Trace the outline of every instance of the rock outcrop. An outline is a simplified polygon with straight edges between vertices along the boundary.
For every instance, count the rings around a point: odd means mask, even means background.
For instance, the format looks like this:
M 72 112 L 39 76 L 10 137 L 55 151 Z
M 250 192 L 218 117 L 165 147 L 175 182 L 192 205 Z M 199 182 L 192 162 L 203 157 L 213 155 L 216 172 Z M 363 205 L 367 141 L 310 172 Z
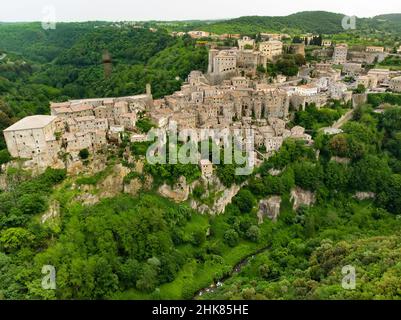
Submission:
M 372 192 L 356 192 L 356 193 L 353 197 L 358 200 L 361 201 L 369 199 L 374 199 L 376 196 L 376 194 Z
M 133 196 L 136 196 L 143 187 L 143 186 L 139 178 L 133 178 L 129 183 L 124 185 L 124 192 Z
M 124 190 L 124 179 L 126 175 L 130 172 L 129 168 L 124 167 L 122 164 L 118 164 L 113 167 L 111 174 L 95 185 L 91 185 L 73 186 L 82 192 L 74 199 L 80 202 L 85 205 L 93 205 L 99 202 L 101 199 L 114 197 L 123 192 Z
M 290 201 L 294 202 L 293 203 L 293 209 L 295 210 L 299 209 L 300 206 L 309 206 L 313 205 L 316 201 L 316 197 L 315 193 L 307 190 L 304 190 L 298 187 L 297 187 L 291 190 L 291 196 Z
M 124 191 L 124 180 L 125 176 L 129 174 L 130 171 L 129 168 L 125 167 L 121 164 L 118 164 L 114 166 L 112 174 L 108 176 L 101 182 L 96 186 L 100 191 L 99 198 L 109 198 L 115 196 Z
M 214 176 L 208 179 L 202 178 L 191 185 L 191 191 L 200 183 L 205 187 L 205 193 L 200 201 L 191 200 L 191 207 L 201 213 L 208 213 L 213 215 L 218 214 L 224 213 L 226 206 L 231 203 L 233 199 L 239 191 L 246 183 L 239 186 L 235 184 L 228 188 L 222 184 L 218 177 Z M 203 203 L 202 199 L 213 199 L 213 203 L 207 200 L 207 204 Z
M 231 203 L 233 198 L 234 198 L 241 188 L 241 187 L 237 185 L 234 185 L 229 188 L 224 189 L 222 196 L 216 200 L 211 210 L 211 212 L 216 214 L 220 214 L 224 212 L 226 206 Z
M 41 222 L 42 224 L 51 219 L 54 219 L 60 216 L 60 204 L 58 201 L 54 200 L 52 200 L 49 205 L 49 209 L 43 214 L 41 218 Z
M 93 175 L 101 171 L 105 170 L 107 161 L 107 159 L 105 155 L 96 155 L 88 163 L 86 166 L 78 157 L 74 157 L 67 159 L 65 166 L 68 174 L 74 176 L 74 175 L 78 175 L 82 173 L 84 173 L 88 175 Z
M 282 170 L 280 170 L 272 168 L 273 169 L 271 169 L 268 171 L 270 175 L 275 176 L 279 176 L 282 172 Z
M 281 197 L 279 196 L 272 196 L 265 200 L 261 200 L 259 203 L 259 210 L 257 215 L 259 220 L 259 224 L 263 224 L 264 217 L 267 217 L 273 221 L 276 221 L 280 213 L 281 203 Z
M 100 200 L 100 199 L 97 195 L 89 193 L 85 193 L 81 195 L 80 195 L 75 198 L 75 200 L 81 203 L 86 206 L 91 206 L 96 204 L 101 201 Z
M 8 185 L 7 181 L 7 177 L 6 174 L 0 174 L 0 190 L 4 190 L 3 191 L 7 189 Z
M 179 179 L 178 183 L 177 183 L 172 187 L 166 184 L 163 184 L 159 189 L 159 194 L 174 201 L 178 203 L 186 201 L 188 199 L 190 192 L 190 188 L 188 184 L 186 182 L 186 178 L 182 175 Z
M 331 161 L 338 162 L 336 163 L 343 164 L 348 164 L 352 161 L 351 160 L 350 158 L 339 157 L 337 156 L 333 156 L 331 159 Z

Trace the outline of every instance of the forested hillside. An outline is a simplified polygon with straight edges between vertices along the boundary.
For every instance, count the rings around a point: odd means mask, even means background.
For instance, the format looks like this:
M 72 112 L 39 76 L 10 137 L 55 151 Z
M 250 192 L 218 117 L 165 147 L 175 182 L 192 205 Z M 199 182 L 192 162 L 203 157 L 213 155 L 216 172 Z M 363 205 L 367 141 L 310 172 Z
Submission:
M 254 16 L 242 17 L 210 24 L 206 24 L 199 28 L 216 33 L 235 33 L 254 34 L 258 32 L 265 32 L 296 33 L 300 34 L 304 33 L 323 34 L 336 34 L 345 32 L 342 26 L 342 20 L 345 15 L 343 14 L 320 11 L 298 12 L 288 16 L 277 17 L 263 16 Z M 372 18 L 357 18 L 357 30 L 348 30 L 348 32 L 355 33 L 366 33 L 382 31 L 390 32 L 395 34 L 401 30 L 401 21 L 398 19 L 399 15 L 388 15 Z
M 342 32 L 341 21 L 344 15 L 325 12 L 302 12 L 291 15 L 280 17 L 272 17 L 256 16 L 242 17 L 225 21 L 218 22 L 214 24 L 207 25 L 203 28 L 213 32 L 220 33 L 250 33 L 274 31 L 278 31 L 283 33 L 298 32 L 329 33 L 337 33 Z
M 226 280 L 223 286 L 201 297 L 216 299 L 401 299 L 399 288 L 400 265 L 399 260 L 400 251 L 401 205 L 401 142 L 400 138 L 401 122 L 401 111 L 399 107 L 389 109 L 382 115 L 376 115 L 368 105 L 355 111 L 354 119 L 343 127 L 344 133 L 330 137 L 323 135 L 317 136 L 315 146 L 321 153 L 318 161 L 312 156 L 306 157 L 288 143 L 260 169 L 261 178 L 252 179 L 247 188 L 255 195 L 261 197 L 280 194 L 285 200 L 291 179 L 295 185 L 304 189 L 317 192 L 317 204 L 312 207 L 301 207 L 295 211 L 283 209 L 279 221 L 273 228 L 268 250 L 256 256 L 238 273 Z M 345 275 L 341 272 L 344 266 L 353 266 L 356 272 L 356 289 L 344 290 L 341 282 Z M 373 199 L 357 200 L 354 196 L 357 191 L 371 192 L 375 195 Z M 265 171 L 271 168 L 284 169 L 280 177 L 272 177 Z M 338 161 L 332 157 L 348 158 L 349 162 Z

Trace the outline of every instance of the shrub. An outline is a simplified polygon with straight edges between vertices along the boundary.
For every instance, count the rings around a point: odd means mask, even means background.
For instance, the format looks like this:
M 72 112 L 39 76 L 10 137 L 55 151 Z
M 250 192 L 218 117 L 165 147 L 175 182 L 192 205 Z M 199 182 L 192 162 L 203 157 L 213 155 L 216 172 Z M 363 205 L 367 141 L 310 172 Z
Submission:
M 239 236 L 237 232 L 233 229 L 228 229 L 224 234 L 224 242 L 231 247 L 233 247 L 237 245 L 239 241 Z
M 79 153 L 79 157 L 83 160 L 85 160 L 89 158 L 89 153 L 88 149 L 85 148 L 85 149 L 80 150 Z

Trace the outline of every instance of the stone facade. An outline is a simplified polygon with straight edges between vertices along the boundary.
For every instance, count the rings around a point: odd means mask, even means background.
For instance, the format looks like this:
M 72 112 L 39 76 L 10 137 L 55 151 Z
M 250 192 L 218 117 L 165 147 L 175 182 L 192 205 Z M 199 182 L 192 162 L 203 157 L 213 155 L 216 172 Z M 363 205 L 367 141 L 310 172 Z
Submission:
M 275 40 L 271 40 L 269 41 L 261 42 L 259 45 L 259 51 L 264 55 L 268 58 L 266 59 L 272 60 L 277 57 L 281 55 L 283 52 L 283 43 L 280 41 Z
M 334 48 L 333 61 L 334 64 L 343 64 L 347 62 L 348 48 L 349 47 L 345 44 L 341 44 L 343 45 L 338 45 Z
M 57 138 L 57 133 L 61 128 L 59 120 L 56 116 L 37 115 L 26 117 L 4 130 L 4 134 L 8 149 L 11 155 L 16 158 L 33 159 L 40 165 L 44 166 L 49 162 L 56 157 L 60 147 L 60 142 Z
M 254 49 L 255 45 L 255 40 L 250 38 L 251 37 L 243 37 L 242 39 L 238 40 L 238 44 L 239 50 L 252 49 Z
M 245 37 L 238 41 L 238 48 L 227 48 L 219 50 L 214 48 L 209 51 L 209 62 L 207 76 L 210 83 L 215 84 L 220 84 L 224 81 L 236 75 L 243 74 L 251 77 L 255 77 L 257 72 L 257 67 L 261 65 L 265 67 L 269 60 L 273 60 L 283 53 L 283 42 L 276 40 L 271 40 L 262 42 L 256 45 L 255 40 L 248 37 Z

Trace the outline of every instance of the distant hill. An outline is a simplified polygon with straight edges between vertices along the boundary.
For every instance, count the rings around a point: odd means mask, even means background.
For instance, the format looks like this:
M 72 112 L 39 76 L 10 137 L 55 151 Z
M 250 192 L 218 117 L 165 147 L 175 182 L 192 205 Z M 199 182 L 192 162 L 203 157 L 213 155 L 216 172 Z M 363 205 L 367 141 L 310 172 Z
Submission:
M 233 33 L 250 34 L 260 32 L 306 33 L 335 34 L 341 33 L 345 31 L 342 26 L 342 20 L 345 15 L 338 13 L 334 13 L 323 11 L 306 11 L 284 16 L 247 16 L 209 24 L 204 24 L 201 29 L 219 34 L 226 33 Z M 364 32 L 383 31 L 395 33 L 401 31 L 401 14 L 390 14 L 373 17 L 375 18 L 357 18 L 357 32 Z
M 206 25 L 203 28 L 209 31 L 219 33 L 229 33 L 233 32 L 238 33 L 252 33 L 265 31 L 296 32 L 327 33 L 329 34 L 342 32 L 343 31 L 341 22 L 344 16 L 343 14 L 333 13 L 322 11 L 315 11 L 311 12 L 302 12 L 286 16 L 275 17 L 271 16 L 247 16 Z
M 392 14 L 388 14 L 375 16 L 374 19 L 379 20 L 384 20 L 395 23 L 400 23 L 401 25 L 401 13 L 396 13 Z

